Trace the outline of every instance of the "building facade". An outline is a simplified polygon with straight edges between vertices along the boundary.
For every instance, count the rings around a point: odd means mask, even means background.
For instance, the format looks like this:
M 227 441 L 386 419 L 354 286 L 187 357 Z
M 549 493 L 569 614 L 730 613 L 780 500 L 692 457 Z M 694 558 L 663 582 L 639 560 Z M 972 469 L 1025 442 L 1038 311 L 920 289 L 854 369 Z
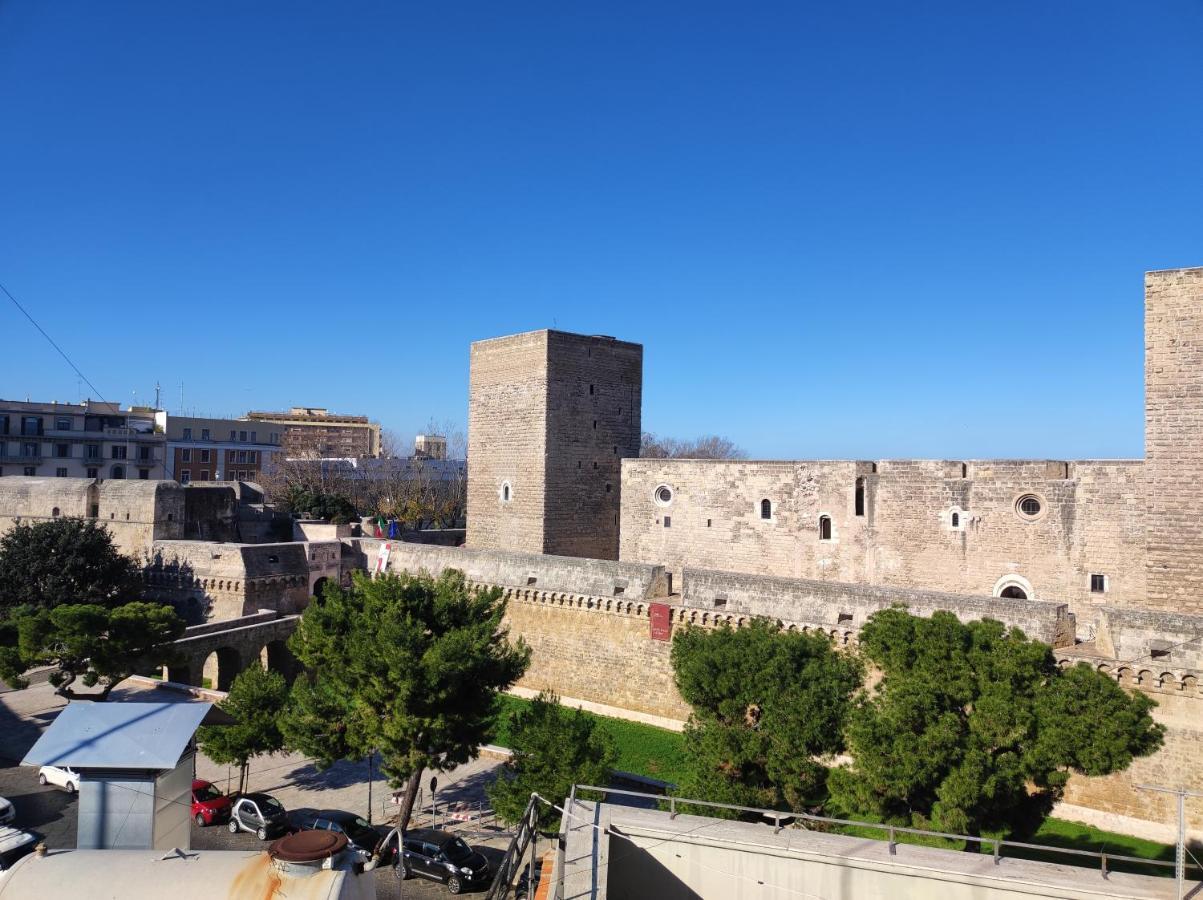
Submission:
M 284 427 L 242 420 L 168 416 L 166 425 L 167 443 L 167 476 L 184 484 L 206 481 L 258 481 L 263 473 L 270 472 L 277 455 L 283 453 Z
M 641 431 L 642 346 L 609 338 L 546 330 L 472 343 L 470 358 L 467 545 L 474 547 L 610 559 L 617 559 L 621 494 L 621 458 L 638 455 Z
M 118 404 L 90 401 L 80 404 L 0 401 L 0 476 L 132 479 L 151 480 L 165 478 L 165 437 L 161 430 L 162 412 L 138 406 L 122 410 Z
M 288 457 L 308 459 L 362 457 L 376 457 L 380 455 L 381 442 L 380 425 L 363 416 L 332 413 L 324 408 L 294 407 L 289 412 L 248 412 L 246 419 L 250 422 L 279 426 L 283 433 L 282 444 Z

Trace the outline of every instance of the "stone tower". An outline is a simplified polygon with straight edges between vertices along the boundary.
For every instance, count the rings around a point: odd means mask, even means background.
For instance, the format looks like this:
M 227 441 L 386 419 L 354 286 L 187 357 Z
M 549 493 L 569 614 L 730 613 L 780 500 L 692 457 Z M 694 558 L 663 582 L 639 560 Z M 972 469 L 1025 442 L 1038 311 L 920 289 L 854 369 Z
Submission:
M 1148 606 L 1181 612 L 1203 613 L 1203 268 L 1154 271 L 1146 274 L 1146 317 L 1145 322 L 1146 364 L 1147 576 Z
M 606 337 L 543 330 L 472 343 L 470 359 L 467 546 L 605 559 L 618 559 L 622 458 L 639 456 L 641 426 L 642 346 Z

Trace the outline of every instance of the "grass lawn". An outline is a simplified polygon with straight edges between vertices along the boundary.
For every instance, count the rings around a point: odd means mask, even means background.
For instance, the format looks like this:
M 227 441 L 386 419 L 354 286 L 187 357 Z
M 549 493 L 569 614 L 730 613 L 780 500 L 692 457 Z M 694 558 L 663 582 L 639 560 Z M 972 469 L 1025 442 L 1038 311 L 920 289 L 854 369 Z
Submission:
M 618 750 L 617 769 L 673 783 L 680 783 L 686 762 L 682 734 L 665 729 L 590 713 L 604 731 L 611 735 Z M 1030 842 L 1054 847 L 1112 853 L 1149 859 L 1173 861 L 1175 847 L 1057 819 L 1047 819 Z M 1097 868 L 1097 860 L 1045 851 L 1031 851 L 1020 848 L 1005 848 L 1004 856 L 1019 857 Z M 494 743 L 508 747 L 510 736 L 510 715 L 527 704 L 526 700 L 508 695 L 501 695 L 502 714 Z M 1172 876 L 1173 868 L 1109 862 L 1108 869 L 1157 875 Z M 899 834 L 898 843 L 912 843 L 960 849 L 961 843 Z M 873 828 L 846 827 L 837 830 L 850 835 L 884 840 L 886 832 Z M 992 846 L 987 844 L 982 852 L 992 853 Z

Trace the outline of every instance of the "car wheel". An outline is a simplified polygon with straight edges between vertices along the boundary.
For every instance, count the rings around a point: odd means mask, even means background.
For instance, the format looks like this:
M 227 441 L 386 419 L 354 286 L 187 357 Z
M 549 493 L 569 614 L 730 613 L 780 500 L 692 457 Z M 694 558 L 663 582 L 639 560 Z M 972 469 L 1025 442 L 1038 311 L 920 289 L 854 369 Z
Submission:
M 39 773 L 38 780 L 39 784 L 43 786 L 47 785 L 47 779 L 45 774 Z
M 66 791 L 69 795 L 73 795 L 76 791 L 74 783 L 69 781 L 65 784 Z
M 412 878 L 412 871 L 407 863 L 406 864 L 403 860 L 400 866 L 401 874 L 401 879 L 406 880 Z
M 456 895 L 462 893 L 462 883 L 459 877 L 453 874 L 447 882 L 447 886 L 449 893 Z
M 237 821 L 233 819 L 231 819 L 228 825 L 228 829 L 230 833 L 235 834 L 239 832 L 239 827 Z
M 256 837 L 262 841 L 267 839 L 268 835 L 266 828 L 261 827 L 256 830 Z
M 204 827 L 206 823 L 205 819 L 202 813 L 198 812 L 195 816 L 195 822 L 198 827 Z

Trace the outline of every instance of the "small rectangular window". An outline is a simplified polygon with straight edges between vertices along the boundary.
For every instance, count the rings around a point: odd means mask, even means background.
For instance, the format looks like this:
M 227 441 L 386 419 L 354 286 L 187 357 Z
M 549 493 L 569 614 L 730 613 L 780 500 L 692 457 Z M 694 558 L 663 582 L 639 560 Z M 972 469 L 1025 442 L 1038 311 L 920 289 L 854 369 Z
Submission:
M 232 442 L 236 440 L 236 431 L 232 429 L 229 433 L 230 437 L 230 441 Z
M 67 477 L 68 471 L 67 467 L 60 467 L 56 469 L 56 477 Z
M 1092 593 L 1105 593 L 1107 588 L 1106 581 L 1106 576 L 1101 574 L 1091 574 L 1090 579 L 1090 589 Z
M 181 452 L 181 462 L 191 462 L 192 453 L 191 449 L 183 449 Z
M 68 417 L 60 417 L 56 419 L 56 430 L 65 431 L 70 431 L 72 428 L 72 419 Z
M 210 430 L 206 428 L 207 429 L 202 429 L 201 439 L 206 441 L 210 440 Z
M 149 480 L 150 473 L 149 469 L 141 468 L 143 469 L 139 469 L 139 480 Z
M 198 478 L 201 481 L 209 481 L 209 470 L 200 470 Z
M 663 520 L 663 524 L 665 528 L 671 528 L 671 522 L 672 521 L 670 516 L 664 516 Z
M 192 440 L 192 429 L 187 427 L 183 429 L 183 438 L 181 439 L 188 441 Z
M 202 449 L 199 451 L 200 455 L 199 462 L 210 462 L 210 449 Z
M 710 528 L 711 526 L 712 528 L 712 520 L 707 518 L 706 523 L 706 527 Z
M 247 442 L 247 431 L 239 431 L 239 441 L 243 442 Z
M 86 477 L 91 478 L 97 478 L 99 472 L 98 468 L 93 467 L 90 467 L 86 469 L 87 473 Z M 92 515 L 95 517 L 95 514 Z
M 58 458 L 68 458 L 71 456 L 70 449 L 70 445 L 65 443 L 55 444 L 55 456 Z

